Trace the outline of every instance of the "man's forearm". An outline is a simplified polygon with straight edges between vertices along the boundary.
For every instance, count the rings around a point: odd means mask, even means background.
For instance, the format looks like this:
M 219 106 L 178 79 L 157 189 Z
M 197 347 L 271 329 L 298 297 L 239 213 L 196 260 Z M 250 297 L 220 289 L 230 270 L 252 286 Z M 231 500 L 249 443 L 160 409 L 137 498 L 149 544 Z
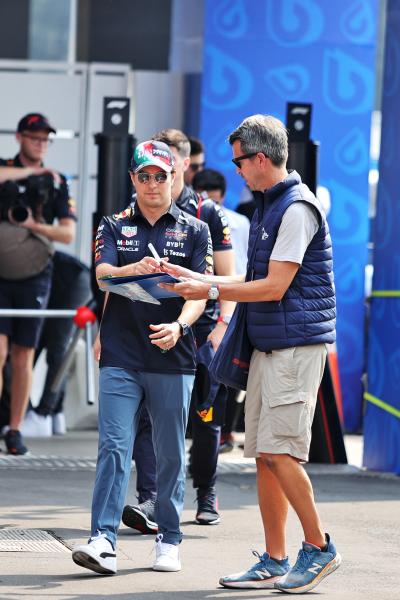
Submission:
M 136 275 L 136 267 L 137 263 L 132 263 L 119 267 L 107 263 L 103 263 L 96 267 L 96 278 L 98 279 L 102 277 L 111 276 L 119 277 Z
M 236 303 L 235 301 L 220 298 L 220 312 L 221 316 L 228 316 L 232 315 L 235 309 Z
M 38 169 L 37 167 L 0 167 L 0 184 L 6 181 L 16 181 L 24 179 L 36 173 Z M 44 170 L 41 167 L 40 170 Z
M 249 302 L 280 301 L 283 297 L 291 284 L 300 266 L 299 264 L 289 261 L 270 261 L 268 264 L 268 274 L 265 278 L 244 282 L 238 282 L 234 283 L 225 281 L 220 282 L 218 277 L 208 277 L 204 280 L 194 279 L 184 279 L 179 282 L 168 286 L 168 288 L 176 292 L 188 300 L 207 298 L 212 283 L 218 283 L 219 293 L 220 300 L 226 300 L 240 302 Z
M 217 276 L 228 277 L 235 277 L 236 272 L 235 267 L 235 258 L 233 250 L 227 250 L 225 251 L 216 251 L 214 254 L 214 269 Z M 230 300 L 220 299 L 220 314 L 223 316 L 228 316 L 233 314 L 236 303 Z
M 180 316 L 179 315 L 179 320 L 189 325 L 193 325 L 199 318 L 205 310 L 206 302 L 205 300 L 187 300 L 183 306 Z
M 231 284 L 237 283 L 241 283 L 245 281 L 245 274 L 239 275 L 225 275 L 227 276 L 219 275 L 215 275 L 201 274 L 197 279 L 205 283 L 218 284 L 232 283 Z
M 75 235 L 75 222 L 71 220 L 71 224 L 65 224 L 51 225 L 44 223 L 39 223 L 37 222 L 29 229 L 33 232 L 44 236 L 52 241 L 59 242 L 67 244 L 71 243 L 74 239 Z
M 230 300 L 238 302 L 250 302 L 273 301 L 280 301 L 283 296 L 281 285 L 274 285 L 272 281 L 269 281 L 268 278 L 242 283 L 228 283 L 219 285 L 220 299 L 223 300 Z

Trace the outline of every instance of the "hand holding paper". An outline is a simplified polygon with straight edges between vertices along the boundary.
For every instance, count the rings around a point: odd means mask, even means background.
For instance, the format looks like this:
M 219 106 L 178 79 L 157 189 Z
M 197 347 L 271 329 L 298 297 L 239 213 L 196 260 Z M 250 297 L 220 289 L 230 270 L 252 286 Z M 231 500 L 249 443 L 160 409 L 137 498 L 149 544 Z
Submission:
M 174 282 L 165 282 L 159 283 L 159 287 L 160 287 L 166 290 L 170 290 L 178 295 L 182 296 L 186 300 L 200 300 L 207 299 L 210 287 L 210 283 L 200 281 L 183 277 L 179 280 L 175 280 Z
M 181 266 L 173 264 L 168 262 L 161 265 L 163 272 L 167 273 L 174 277 L 178 279 L 185 278 L 197 280 L 202 280 L 203 275 L 200 273 L 192 271 L 191 270 Z
M 127 297 L 133 301 L 141 301 L 156 304 L 161 304 L 157 298 L 167 298 L 176 297 L 179 295 L 168 289 L 163 290 L 158 284 L 162 282 L 165 283 L 175 283 L 179 280 L 165 273 L 153 273 L 144 275 L 120 277 L 103 277 L 98 280 L 101 282 L 101 290 L 115 293 Z

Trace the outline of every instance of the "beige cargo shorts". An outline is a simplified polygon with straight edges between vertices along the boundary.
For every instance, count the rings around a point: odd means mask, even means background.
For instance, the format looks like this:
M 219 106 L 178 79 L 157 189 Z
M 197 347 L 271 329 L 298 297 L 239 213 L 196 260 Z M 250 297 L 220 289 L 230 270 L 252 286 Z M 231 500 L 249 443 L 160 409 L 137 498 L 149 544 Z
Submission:
M 311 437 L 311 428 L 315 410 L 319 386 L 322 378 L 327 354 L 327 344 L 301 346 L 274 351 L 267 353 L 254 350 L 250 365 L 245 406 L 245 434 L 244 457 L 258 457 L 261 453 L 288 454 L 302 461 L 308 460 Z

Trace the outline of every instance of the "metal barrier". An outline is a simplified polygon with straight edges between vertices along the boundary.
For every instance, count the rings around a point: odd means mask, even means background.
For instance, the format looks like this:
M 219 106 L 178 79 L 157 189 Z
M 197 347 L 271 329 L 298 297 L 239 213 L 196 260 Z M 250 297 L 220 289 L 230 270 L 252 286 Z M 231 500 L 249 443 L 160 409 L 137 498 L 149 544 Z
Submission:
M 76 346 L 81 336 L 83 330 L 85 331 L 86 351 L 86 380 L 87 402 L 90 406 L 95 403 L 94 367 L 92 347 L 93 343 L 92 327 L 96 320 L 94 312 L 87 306 L 80 306 L 76 310 L 62 309 L 0 309 L 0 317 L 36 318 L 40 317 L 51 318 L 72 318 L 77 328 L 71 339 L 62 364 L 52 384 L 51 391 L 57 392 L 68 369 Z

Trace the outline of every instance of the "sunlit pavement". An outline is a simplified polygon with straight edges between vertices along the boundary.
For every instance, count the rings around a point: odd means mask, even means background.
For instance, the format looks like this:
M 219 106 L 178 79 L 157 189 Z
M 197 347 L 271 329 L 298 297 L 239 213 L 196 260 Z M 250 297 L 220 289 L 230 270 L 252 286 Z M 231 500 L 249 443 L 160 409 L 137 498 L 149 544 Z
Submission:
M 250 550 L 263 551 L 264 543 L 256 499 L 254 462 L 242 458 L 240 448 L 220 456 L 218 490 L 221 518 L 221 525 L 208 527 L 196 525 L 193 521 L 195 512 L 194 493 L 189 479 L 182 522 L 184 541 L 181 547 L 183 570 L 178 573 L 156 573 L 151 570 L 153 543 L 152 536 L 142 536 L 121 527 L 118 549 L 118 575 L 110 577 L 100 576 L 80 568 L 72 562 L 68 548 L 86 540 L 90 523 L 90 508 L 97 440 L 96 432 L 69 432 L 63 437 L 29 440 L 30 457 L 20 459 L 0 453 L 0 501 L 1 507 L 0 530 L 4 533 L 16 528 L 34 537 L 35 532 L 51 531 L 61 541 L 62 547 L 39 552 L 40 546 L 20 552 L 10 550 L 0 535 L 0 580 L 0 598 L 10 600 L 29 599 L 74 600 L 80 598 L 132 600 L 223 598 L 240 598 L 279 597 L 280 592 L 243 590 L 235 591 L 220 588 L 217 581 L 221 575 L 247 568 L 255 561 Z M 400 478 L 361 471 L 362 437 L 350 436 L 345 439 L 350 465 L 311 465 L 307 468 L 313 480 L 320 512 L 326 530 L 330 532 L 343 558 L 342 566 L 313 592 L 327 598 L 360 599 L 373 598 L 399 600 L 395 565 L 399 564 L 400 554 L 398 535 L 400 524 Z M 288 550 L 293 561 L 303 536 L 294 515 L 290 512 L 288 530 Z M 129 497 L 133 503 L 135 475 L 133 470 Z M 237 443 L 242 442 L 243 434 L 237 434 Z

